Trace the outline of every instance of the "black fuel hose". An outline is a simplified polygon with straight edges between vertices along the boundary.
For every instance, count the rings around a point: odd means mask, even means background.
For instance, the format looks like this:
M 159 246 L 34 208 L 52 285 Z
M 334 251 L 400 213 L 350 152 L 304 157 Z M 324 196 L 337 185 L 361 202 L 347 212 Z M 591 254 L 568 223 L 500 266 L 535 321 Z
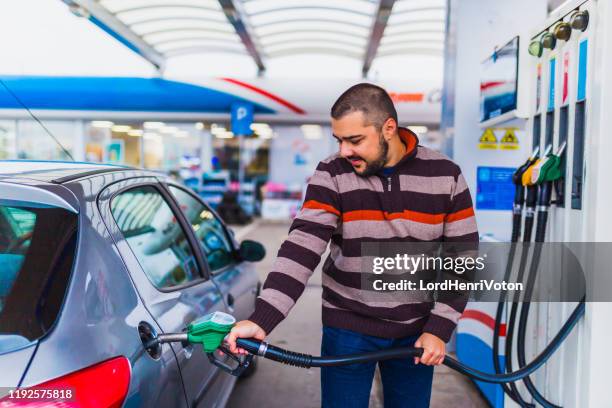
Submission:
M 530 242 L 534 221 L 535 211 L 538 195 L 538 185 L 532 185 L 527 187 L 526 209 L 525 216 L 525 226 L 523 236 L 523 242 Z
M 512 298 L 509 315 L 506 326 L 506 333 L 504 353 L 505 359 L 505 371 L 509 373 L 513 371 L 513 359 L 514 329 L 518 313 L 520 293 L 515 292 Z M 517 282 L 523 282 L 529 255 L 529 245 L 523 245 L 520 258 L 518 271 L 516 279 Z M 515 383 L 509 381 L 508 385 L 514 397 L 513 400 L 522 407 L 530 408 L 534 406 L 523 399 Z M 527 217 L 525 221 L 524 237 L 530 237 L 533 226 L 533 222 L 529 223 L 526 221 L 533 220 L 533 216 Z
M 528 280 L 526 287 L 527 287 L 521 310 L 518 327 L 517 348 L 517 358 L 519 366 L 524 365 L 526 361 L 525 344 L 526 329 L 530 307 L 530 302 L 533 292 L 533 286 L 535 283 L 535 276 L 541 254 L 541 244 L 537 243 L 534 251 L 532 265 Z M 530 376 L 526 376 L 523 381 L 527 389 L 537 402 L 546 408 L 561 408 L 561 407 L 547 400 L 537 389 L 529 377 Z
M 518 242 L 520 236 L 522 219 L 522 206 L 517 210 L 518 211 L 513 213 L 512 229 L 511 242 Z
M 285 364 L 306 368 L 315 367 L 348 365 L 357 363 L 370 362 L 392 359 L 417 357 L 422 354 L 423 348 L 404 347 L 364 353 L 335 356 L 314 356 L 295 352 L 283 349 L 252 338 L 240 338 L 235 341 L 237 346 L 246 350 L 250 353 Z M 584 297 L 578 304 L 568 319 L 545 349 L 531 362 L 512 373 L 494 374 L 481 371 L 466 365 L 448 356 L 444 357 L 443 364 L 459 372 L 477 380 L 492 383 L 516 382 L 533 373 L 549 359 L 559 347 L 583 315 L 585 311 Z
M 549 207 L 550 207 L 552 191 L 552 181 L 547 181 L 542 184 L 540 188 L 537 216 L 537 224 L 536 231 L 535 242 L 544 242 L 545 238 Z
M 513 218 L 512 223 L 511 242 L 518 242 L 520 236 L 522 219 L 522 215 L 525 198 L 525 188 L 521 183 L 520 185 L 520 179 L 515 185 L 515 196 L 513 204 Z
M 515 185 L 515 191 L 513 207 L 511 242 L 504 278 L 505 282 L 509 280 L 513 267 L 517 244 L 520 238 L 523 213 L 523 208 L 525 201 L 525 187 L 522 183 L 522 179 L 525 172 L 537 159 L 537 148 L 530 158 L 521 166 L 516 170 L 512 177 L 513 184 Z M 493 333 L 492 346 L 492 354 L 494 370 L 495 374 L 501 374 L 502 370 L 499 358 L 499 342 L 501 331 L 501 326 L 506 303 L 507 291 L 500 291 Z M 504 392 L 514 401 L 522 406 L 529 407 L 534 406 L 525 402 L 519 394 L 515 393 L 516 387 L 506 383 L 500 384 Z M 529 204 L 532 208 L 535 204 L 533 191 L 529 198 Z M 527 212 L 533 214 L 533 208 Z
M 516 252 L 517 243 L 520 237 L 523 211 L 525 196 L 525 187 L 521 184 L 522 180 L 522 175 L 525 169 L 521 168 L 513 175 L 513 181 L 515 185 L 515 196 L 513 206 L 511 241 L 504 277 L 504 281 L 509 281 L 513 265 Z M 499 341 L 504 308 L 506 303 L 507 292 L 504 289 L 500 294 L 497 308 L 493 334 L 492 349 L 493 364 L 495 373 L 499 374 L 503 373 L 499 359 Z M 513 400 L 518 403 L 520 397 L 516 396 L 508 384 L 505 383 L 501 385 L 505 393 Z M 527 163 L 532 163 L 529 159 Z
M 493 365 L 495 374 L 500 374 L 503 372 L 499 358 L 499 342 L 504 308 L 506 303 L 507 291 L 501 290 L 498 302 L 493 333 L 492 346 Z M 513 218 L 511 242 L 504 277 L 504 281 L 509 281 L 516 252 L 517 242 L 519 238 L 522 219 L 522 212 L 523 200 L 519 196 L 520 202 L 516 202 L 516 197 L 513 213 Z M 518 397 L 508 383 L 503 383 L 501 386 L 503 390 L 511 399 L 517 403 L 522 399 Z M 525 189 L 520 185 L 521 190 Z
M 536 242 L 528 275 L 525 294 L 519 319 L 517 343 L 517 358 L 519 366 L 526 364 L 525 340 L 527 324 L 531 301 L 542 250 L 542 244 L 545 240 L 548 212 L 550 206 L 552 189 L 552 182 L 548 181 L 541 184 L 538 202 L 537 223 L 535 240 Z M 539 404 L 546 408 L 561 408 L 561 407 L 547 400 L 537 389 L 529 377 L 522 379 L 528 391 Z
M 514 337 L 514 329 L 519 307 L 519 293 L 514 293 L 506 326 L 506 334 L 504 354 L 505 358 L 505 371 L 509 373 L 513 371 L 512 360 Z M 538 185 L 527 186 L 525 219 L 525 223 L 523 233 L 523 242 L 530 242 L 534 225 L 535 209 L 538 202 Z M 523 408 L 532 408 L 534 405 L 524 400 L 514 382 L 509 382 L 504 389 L 513 400 Z M 529 253 L 529 246 L 523 246 L 521 253 L 518 272 L 516 282 L 523 282 L 524 276 L 526 270 Z

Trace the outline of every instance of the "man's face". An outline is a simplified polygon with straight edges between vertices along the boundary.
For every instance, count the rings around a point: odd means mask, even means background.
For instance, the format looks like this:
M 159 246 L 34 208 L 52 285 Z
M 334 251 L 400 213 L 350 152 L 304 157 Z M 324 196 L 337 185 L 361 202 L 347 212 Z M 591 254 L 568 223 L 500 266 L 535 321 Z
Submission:
M 383 134 L 377 130 L 375 126 L 371 124 L 368 125 L 362 112 L 356 111 L 345 115 L 339 119 L 332 119 L 332 131 L 334 136 L 338 142 L 341 156 L 349 161 L 358 175 L 366 177 L 375 174 L 381 170 L 387 162 L 388 147 L 388 142 L 384 139 Z

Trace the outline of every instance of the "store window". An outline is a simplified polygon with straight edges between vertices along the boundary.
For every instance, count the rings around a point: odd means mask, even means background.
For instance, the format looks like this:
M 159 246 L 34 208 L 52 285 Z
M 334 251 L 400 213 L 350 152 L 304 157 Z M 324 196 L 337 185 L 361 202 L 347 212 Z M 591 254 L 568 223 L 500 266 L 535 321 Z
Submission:
M 142 167 L 142 142 L 143 130 L 140 122 L 116 122 L 109 120 L 96 120 L 88 123 L 86 127 L 85 150 L 85 156 L 88 161 L 101 162 L 133 166 L 138 167 Z
M 213 170 L 225 170 L 229 172 L 232 181 L 238 181 L 239 177 L 240 161 L 242 157 L 245 180 L 250 180 L 263 178 L 267 177 L 269 169 L 269 161 L 270 139 L 251 136 L 244 137 L 241 147 L 239 138 L 235 136 L 219 138 L 215 136 L 213 140 L 213 148 L 214 154 L 212 162 Z
M 192 161 L 200 158 L 201 152 L 201 131 L 195 123 L 175 123 L 153 122 L 144 122 L 145 131 L 143 136 L 144 146 L 144 167 L 168 172 L 179 170 L 185 161 Z
M 68 153 L 73 154 L 74 142 L 77 135 L 77 122 L 73 121 L 44 121 L 45 129 L 37 122 L 33 120 L 17 120 L 17 158 L 22 159 L 45 160 L 72 160 Z
M 212 137 L 212 143 L 211 172 L 204 173 L 199 194 L 206 202 L 216 208 L 226 197 L 228 205 L 235 200 L 230 196 L 235 194 L 239 204 L 248 215 L 259 213 L 261 200 L 261 188 L 268 179 L 270 163 L 270 148 L 271 140 L 276 136 L 271 127 L 263 123 L 255 123 L 251 125 L 252 134 L 244 136 L 237 136 L 228 130 L 229 124 L 214 123 L 207 126 Z
M 106 121 L 94 121 L 88 123 L 85 127 L 85 160 L 91 162 L 104 162 L 108 161 L 106 157 L 106 147 L 112 137 L 110 129 L 114 122 Z
M 15 159 L 16 157 L 16 132 L 15 134 L 16 122 L 14 121 L 0 121 L 0 160 Z
M 174 123 L 158 121 L 133 122 L 128 121 L 97 120 L 89 122 L 86 127 L 85 156 L 88 161 L 122 164 L 169 172 L 179 171 L 185 162 L 192 164 L 196 161 L 198 166 L 201 153 L 202 129 L 197 123 Z

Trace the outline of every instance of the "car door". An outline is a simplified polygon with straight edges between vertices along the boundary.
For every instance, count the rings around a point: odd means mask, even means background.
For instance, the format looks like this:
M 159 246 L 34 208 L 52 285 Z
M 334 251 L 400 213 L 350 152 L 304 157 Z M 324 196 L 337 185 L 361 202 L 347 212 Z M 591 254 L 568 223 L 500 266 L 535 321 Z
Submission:
M 235 241 L 218 215 L 205 204 L 199 197 L 189 190 L 176 184 L 167 184 L 168 189 L 184 212 L 195 233 L 209 270 L 219 289 L 222 293 L 229 311 L 238 321 L 247 319 L 253 310 L 258 289 L 258 277 L 252 264 L 241 261 L 238 255 L 238 249 Z
M 212 280 L 207 277 L 205 266 L 196 242 L 176 203 L 154 177 L 142 177 L 122 181 L 109 186 L 100 196 L 98 204 L 111 210 L 102 212 L 112 219 L 105 220 L 115 240 L 119 252 L 126 263 L 145 305 L 164 333 L 183 331 L 190 322 L 207 313 L 226 310 L 222 295 Z M 179 365 L 188 400 L 191 406 L 213 406 L 228 393 L 217 377 L 223 373 L 210 363 L 202 350 L 187 344 L 173 343 L 162 347 L 172 347 Z

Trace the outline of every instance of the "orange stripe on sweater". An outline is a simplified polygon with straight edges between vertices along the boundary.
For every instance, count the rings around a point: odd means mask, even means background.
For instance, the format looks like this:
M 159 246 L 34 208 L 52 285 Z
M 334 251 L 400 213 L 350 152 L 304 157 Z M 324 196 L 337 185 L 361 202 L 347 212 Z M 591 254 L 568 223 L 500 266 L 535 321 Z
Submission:
M 430 214 L 406 210 L 402 212 L 394 213 L 385 212 L 377 210 L 357 210 L 355 211 L 350 211 L 343 214 L 343 222 L 360 221 L 379 221 L 401 219 L 403 219 L 428 224 L 441 224 L 444 220 L 445 214 Z
M 310 200 L 306 202 L 305 202 L 303 206 L 303 208 L 318 210 L 321 210 L 340 216 L 340 213 L 337 209 L 330 205 L 319 202 L 315 200 Z
M 461 220 L 474 216 L 474 211 L 472 207 L 467 208 L 453 213 L 449 213 L 446 217 L 445 221 L 448 222 L 458 221 Z
M 357 210 L 353 211 L 349 211 L 342 214 L 342 218 L 343 222 L 360 221 L 382 221 L 386 219 L 384 211 L 376 210 Z

